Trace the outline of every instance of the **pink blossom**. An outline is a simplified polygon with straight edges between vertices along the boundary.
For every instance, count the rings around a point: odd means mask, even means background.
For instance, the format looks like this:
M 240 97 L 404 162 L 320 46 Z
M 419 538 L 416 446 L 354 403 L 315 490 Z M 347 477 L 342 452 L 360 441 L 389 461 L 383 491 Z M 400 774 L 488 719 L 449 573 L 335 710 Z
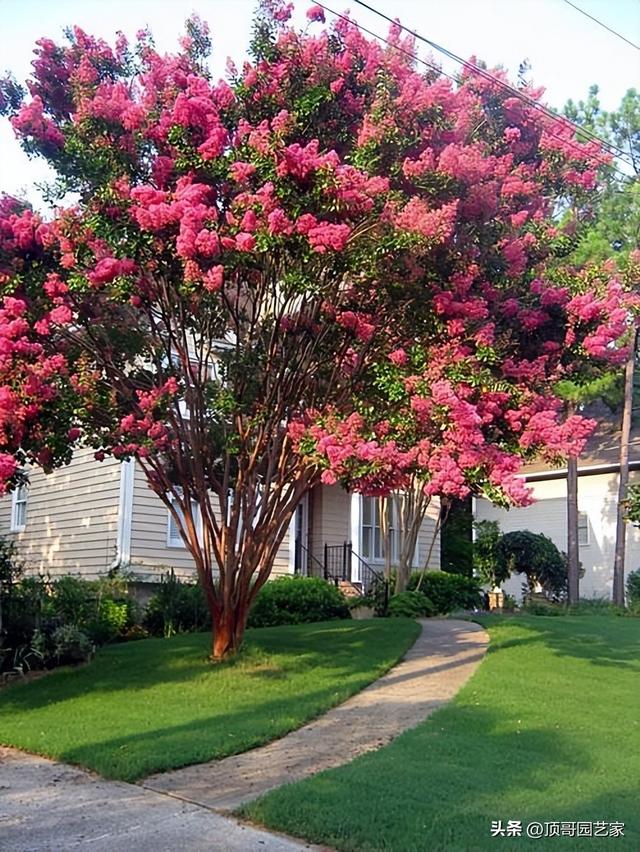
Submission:
M 256 167 L 252 164 L 247 162 L 237 161 L 230 166 L 230 174 L 235 181 L 241 184 L 246 183 L 251 176 L 255 173 Z
M 322 253 L 326 252 L 328 249 L 334 251 L 342 251 L 345 247 L 349 237 L 351 229 L 345 224 L 333 224 L 326 222 L 321 222 L 316 226 L 311 228 L 307 234 L 311 247 L 315 252 Z
M 307 10 L 306 14 L 307 18 L 311 21 L 317 21 L 323 23 L 325 22 L 325 18 L 324 11 L 321 6 L 315 5 Z
M 398 348 L 390 353 L 388 357 L 391 362 L 397 366 L 402 366 L 407 364 L 408 360 L 407 354 L 404 349 Z
M 204 286 L 208 291 L 213 292 L 220 290 L 223 286 L 224 274 L 224 267 L 221 265 L 216 265 L 207 272 L 204 277 Z
M 256 239 L 252 234 L 242 232 L 237 234 L 235 240 L 236 245 L 239 251 L 253 251 L 256 245 Z

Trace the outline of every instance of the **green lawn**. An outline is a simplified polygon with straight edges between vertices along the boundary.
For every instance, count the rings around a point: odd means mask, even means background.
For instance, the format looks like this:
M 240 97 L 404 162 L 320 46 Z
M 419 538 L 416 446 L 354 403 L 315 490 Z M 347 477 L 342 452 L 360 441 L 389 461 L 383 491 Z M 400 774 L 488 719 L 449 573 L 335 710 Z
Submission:
M 451 704 L 385 748 L 357 759 L 352 764 L 276 791 L 243 809 L 243 815 L 271 827 L 343 850 L 396 850 L 400 852 L 451 852 L 506 849 L 583 850 L 640 850 L 640 620 L 608 616 L 569 617 L 483 618 L 491 634 L 490 650 L 478 671 Z M 625 822 L 625 837 L 553 837 L 534 839 L 490 836 L 491 820 L 524 822 L 583 821 Z
M 247 631 L 247 649 L 233 662 L 215 665 L 206 661 L 210 642 L 209 634 L 182 635 L 171 639 L 151 639 L 103 648 L 93 663 L 80 669 L 61 670 L 34 682 L 8 687 L 0 691 L 0 743 L 88 767 L 110 778 L 132 780 L 159 771 L 239 753 L 284 734 L 346 699 L 383 673 L 402 656 L 420 632 L 417 624 L 409 620 L 339 621 Z

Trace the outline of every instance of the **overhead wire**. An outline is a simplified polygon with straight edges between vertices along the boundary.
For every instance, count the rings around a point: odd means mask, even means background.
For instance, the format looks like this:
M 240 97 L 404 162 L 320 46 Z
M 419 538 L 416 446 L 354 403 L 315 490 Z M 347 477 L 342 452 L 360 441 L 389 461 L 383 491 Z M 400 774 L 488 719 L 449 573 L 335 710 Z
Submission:
M 362 32 L 367 34 L 388 45 L 396 51 L 409 58 L 422 64 L 431 69 L 436 71 L 456 83 L 458 83 L 459 79 L 442 70 L 440 66 L 430 63 L 408 50 L 359 24 L 346 15 L 335 11 L 320 1 L 317 5 L 336 17 L 350 23 L 355 26 Z M 545 127 L 545 132 L 553 138 L 560 141 L 582 155 L 584 152 L 576 146 L 578 141 L 568 140 L 554 133 Z M 628 177 L 624 173 L 611 165 L 608 160 L 595 157 L 599 165 L 611 167 L 623 177 Z M 565 121 L 565 119 L 560 116 L 558 120 Z M 565 123 L 572 124 L 567 119 Z
M 610 27 L 598 18 L 592 15 L 580 7 L 569 0 L 563 0 L 566 4 L 584 16 L 588 18 L 609 32 L 640 52 L 640 45 L 638 45 L 616 30 Z
M 527 95 L 523 91 L 512 86 L 476 64 L 464 59 L 442 46 L 400 23 L 362 0 L 354 0 L 358 5 L 375 14 L 391 25 L 396 26 L 416 39 L 428 45 L 457 63 L 497 85 L 532 108 L 541 112 L 558 123 L 572 126 L 575 131 L 593 141 L 597 142 L 611 154 L 633 168 L 633 164 L 627 152 L 614 144 L 547 107 Z M 321 3 L 317 3 L 324 9 L 334 15 L 349 21 L 363 31 L 396 48 L 389 40 L 367 30 L 358 23 Z M 627 180 L 630 176 L 614 166 L 610 166 Z M 413 54 L 415 60 L 423 62 L 419 57 Z M 569 141 L 562 139 L 565 143 Z

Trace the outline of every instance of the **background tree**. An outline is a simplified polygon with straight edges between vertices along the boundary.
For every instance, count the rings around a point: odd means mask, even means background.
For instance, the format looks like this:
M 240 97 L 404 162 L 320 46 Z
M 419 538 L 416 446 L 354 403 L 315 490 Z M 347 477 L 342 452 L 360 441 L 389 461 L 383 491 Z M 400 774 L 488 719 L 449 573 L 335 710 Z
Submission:
M 586 100 L 576 102 L 569 100 L 564 107 L 564 114 L 571 120 L 615 146 L 621 153 L 620 158 L 606 165 L 601 166 L 601 179 L 598 192 L 594 193 L 591 201 L 589 214 L 580 230 L 580 238 L 569 260 L 577 265 L 606 260 L 613 256 L 626 256 L 637 248 L 640 240 L 640 139 L 640 95 L 636 89 L 629 89 L 617 110 L 609 112 L 602 110 L 598 96 L 598 85 L 590 87 Z
M 571 126 L 550 118 L 470 71 L 455 85 L 435 71 L 419 75 L 410 58 L 411 46 L 392 28 L 389 46 L 366 40 L 355 24 L 340 19 L 329 32 L 299 34 L 286 24 L 289 8 L 271 1 L 257 16 L 250 61 L 217 84 L 207 74 L 208 29 L 193 19 L 177 56 L 160 56 L 145 32 L 131 48 L 120 35 L 114 49 L 74 27 L 64 45 L 39 41 L 28 97 L 9 79 L 0 100 L 27 152 L 47 158 L 59 175 L 50 196 L 77 195 L 48 222 L 13 198 L 0 202 L 0 482 L 13 488 L 22 465 L 38 465 L 47 471 L 70 460 L 77 446 L 93 446 L 98 457 L 134 458 L 173 517 L 194 560 L 213 620 L 213 657 L 223 658 L 240 644 L 250 606 L 267 579 L 297 503 L 316 483 L 341 481 L 375 497 L 406 489 L 415 476 L 428 496 L 463 498 L 474 490 L 502 503 L 527 501 L 528 493 L 516 475 L 521 457 L 577 453 L 593 425 L 578 417 L 564 421 L 552 387 L 575 357 L 613 352 L 626 329 L 618 311 L 626 296 L 615 277 L 582 295 L 542 278 L 545 263 L 564 241 L 553 215 L 562 197 L 591 194 L 600 155 L 596 144 L 576 142 Z
M 578 263 L 601 261 L 613 256 L 626 259 L 638 250 L 640 234 L 640 95 L 636 89 L 628 89 L 617 111 L 602 111 L 598 96 L 598 88 L 595 84 L 589 91 L 587 99 L 576 104 L 570 100 L 565 106 L 565 114 L 572 120 L 605 139 L 622 153 L 620 158 L 602 169 L 601 190 L 595 197 L 590 222 L 584 229 L 571 259 Z M 613 600 L 619 605 L 624 605 L 624 574 L 626 543 L 626 530 L 624 511 L 629 475 L 629 439 L 632 416 L 635 361 L 638 355 L 634 352 L 627 361 L 620 397 L 620 466 L 613 573 Z M 577 546 L 577 515 L 569 525 L 569 588 L 571 597 Z M 577 463 L 570 464 L 570 472 Z M 573 512 L 569 502 L 569 513 Z M 635 287 L 639 283 L 636 276 Z
M 504 558 L 504 554 L 500 547 L 502 536 L 498 521 L 480 521 L 475 523 L 475 539 L 473 543 L 473 569 L 475 577 L 492 589 L 506 581 L 510 575 L 510 570 Z
M 471 498 L 460 501 L 453 501 L 442 525 L 441 540 L 441 569 L 450 573 L 457 573 L 472 577 L 474 568 L 473 561 L 474 546 L 473 537 L 473 516 Z

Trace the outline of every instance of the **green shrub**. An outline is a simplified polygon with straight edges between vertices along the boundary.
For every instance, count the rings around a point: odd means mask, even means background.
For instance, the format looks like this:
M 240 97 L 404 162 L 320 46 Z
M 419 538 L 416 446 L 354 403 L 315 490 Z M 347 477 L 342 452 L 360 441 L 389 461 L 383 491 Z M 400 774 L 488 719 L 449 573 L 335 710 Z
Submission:
M 408 586 L 409 591 L 417 590 L 432 602 L 437 614 L 447 614 L 456 610 L 464 610 L 480 608 L 482 604 L 482 596 L 480 586 L 477 580 L 466 576 L 439 571 L 429 571 L 425 572 L 415 572 L 411 575 Z
M 375 609 L 376 605 L 376 599 L 371 595 L 360 595 L 347 598 L 347 604 L 350 610 L 359 608 L 360 607 Z
M 369 596 L 374 600 L 374 610 L 376 615 L 380 617 L 386 617 L 388 613 L 388 608 L 391 592 L 395 585 L 395 572 L 392 572 L 390 579 L 379 578 L 374 581 L 370 589 Z
M 473 567 L 475 575 L 481 582 L 492 587 L 499 586 L 509 578 L 509 571 L 499 556 L 499 546 L 501 539 L 500 524 L 496 521 L 482 520 L 474 523 L 475 533 L 475 540 L 472 547 L 473 559 Z
M 83 625 L 94 616 L 93 600 L 94 595 L 91 583 L 74 576 L 62 576 L 52 584 L 51 598 L 52 612 L 66 624 Z
M 126 582 L 121 578 L 108 578 L 96 581 L 88 581 L 72 576 L 63 576 L 52 584 L 50 606 L 51 613 L 65 624 L 72 624 L 87 634 L 94 643 L 100 645 L 123 637 L 127 630 L 138 621 L 140 616 L 137 604 L 128 597 Z
M 153 635 L 169 637 L 177 633 L 200 631 L 211 628 L 210 615 L 200 584 L 182 583 L 172 570 L 164 576 L 157 592 L 150 600 L 144 616 L 144 627 Z
M 85 626 L 86 633 L 93 642 L 99 645 L 110 642 L 123 635 L 128 624 L 129 614 L 129 608 L 126 601 L 117 601 L 107 598 L 99 601 L 95 617 L 86 621 Z
M 288 576 L 279 578 L 266 583 L 260 590 L 250 613 L 248 623 L 249 627 L 261 627 L 350 618 L 349 606 L 344 596 L 339 589 L 320 578 Z
M 430 599 L 420 592 L 414 591 L 406 591 L 391 597 L 388 606 L 388 615 L 391 617 L 400 617 L 415 618 L 432 616 L 436 614 L 436 607 Z
M 630 608 L 635 609 L 640 609 L 640 570 L 636 570 L 629 573 L 626 584 L 627 600 Z
M 75 664 L 89 660 L 95 651 L 95 647 L 88 636 L 74 624 L 65 624 L 58 628 L 54 631 L 52 637 L 54 649 L 54 653 L 58 660 L 59 664 L 63 664 L 68 663 Z

